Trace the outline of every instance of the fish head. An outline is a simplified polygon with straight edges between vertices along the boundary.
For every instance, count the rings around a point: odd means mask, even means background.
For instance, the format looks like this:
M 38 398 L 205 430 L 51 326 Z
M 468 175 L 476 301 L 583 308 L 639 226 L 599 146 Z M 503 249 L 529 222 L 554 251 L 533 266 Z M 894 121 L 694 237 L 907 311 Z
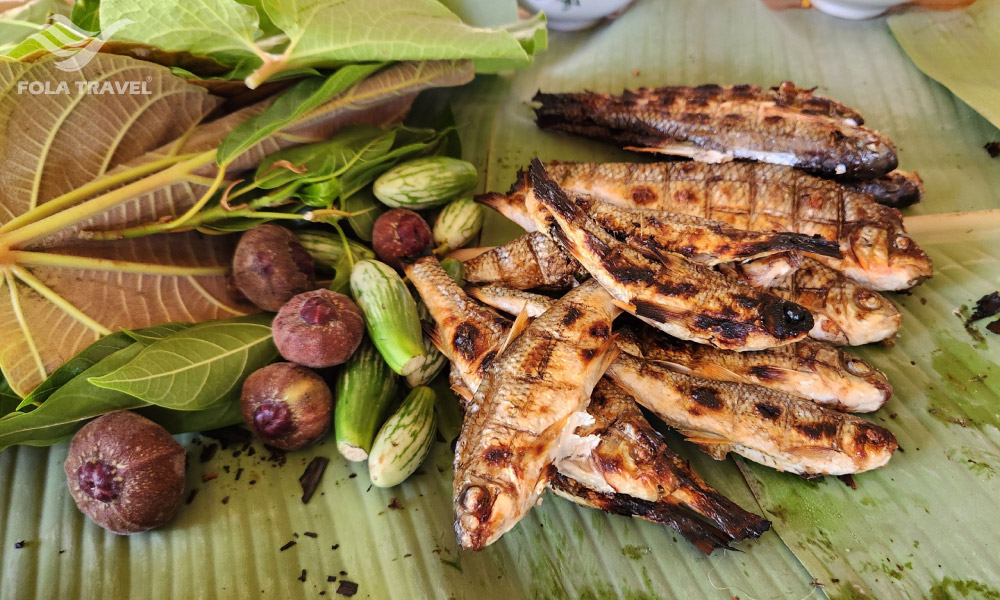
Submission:
M 838 349 L 840 356 L 840 366 L 848 376 L 847 380 L 855 382 L 852 386 L 851 392 L 852 400 L 852 410 L 860 412 L 870 412 L 882 407 L 888 401 L 893 389 L 886 375 L 865 361 Z
M 853 128 L 855 132 L 860 131 L 853 136 L 855 141 L 851 152 L 845 157 L 848 162 L 847 168 L 849 177 L 864 180 L 876 178 L 894 170 L 898 165 L 898 158 L 896 149 L 890 140 L 878 132 L 861 127 Z M 840 131 L 834 131 L 835 137 Z
M 851 278 L 876 289 L 891 290 L 907 289 L 930 277 L 933 271 L 931 260 L 921 248 L 900 227 L 893 230 L 882 224 L 868 223 L 855 228 L 849 234 L 850 251 L 862 271 L 858 273 L 848 273 Z
M 509 494 L 503 493 L 499 486 L 493 483 L 484 481 L 476 481 L 466 485 L 461 489 L 455 491 L 455 529 L 459 545 L 465 550 L 479 550 L 489 545 L 509 529 L 517 520 L 513 518 L 516 509 L 513 497 Z
M 852 455 L 858 473 L 878 468 L 885 465 L 898 448 L 898 444 L 893 434 L 885 428 L 860 420 L 853 425 L 851 433 L 845 441 L 844 450 Z

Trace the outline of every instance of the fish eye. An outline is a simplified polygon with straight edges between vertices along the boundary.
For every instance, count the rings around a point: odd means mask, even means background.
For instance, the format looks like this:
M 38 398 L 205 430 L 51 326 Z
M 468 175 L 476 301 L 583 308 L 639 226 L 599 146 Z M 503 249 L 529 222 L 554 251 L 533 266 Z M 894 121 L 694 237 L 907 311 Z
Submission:
M 910 245 L 911 240 L 907 236 L 900 235 L 895 238 L 894 242 L 894 246 L 899 249 L 904 250 L 908 249 Z
M 873 370 L 866 362 L 860 359 L 852 357 L 848 357 L 844 364 L 845 369 L 851 374 L 856 376 L 863 377 L 871 374 Z
M 882 305 L 882 301 L 877 294 L 861 289 L 855 295 L 855 304 L 863 310 L 872 311 L 879 309 Z

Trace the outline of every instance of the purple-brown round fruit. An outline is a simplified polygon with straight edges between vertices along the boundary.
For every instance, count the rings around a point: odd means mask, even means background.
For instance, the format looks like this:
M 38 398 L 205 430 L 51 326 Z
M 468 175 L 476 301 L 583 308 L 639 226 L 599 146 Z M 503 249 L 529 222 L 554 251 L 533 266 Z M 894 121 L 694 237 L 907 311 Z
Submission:
M 351 299 L 342 294 L 323 289 L 297 295 L 281 308 L 272 323 L 272 335 L 279 352 L 286 360 L 313 368 L 325 368 L 345 363 L 357 349 L 361 341 L 365 326 L 360 310 Z
M 241 399 L 242 416 L 256 436 L 267 444 L 286 450 L 297 450 L 320 439 L 330 428 L 333 400 L 330 389 L 320 376 L 308 368 L 292 363 L 275 363 L 252 373 L 244 382 Z
M 372 238 L 373 249 L 382 261 L 400 271 L 403 266 L 402 259 L 413 259 L 429 254 L 432 250 L 432 232 L 425 220 L 417 212 L 397 207 L 381 215 L 374 224 Z
M 181 504 L 185 485 L 185 450 L 163 427 L 133 412 L 120 411 L 101 416 L 86 425 L 73 437 L 64 467 L 70 491 L 79 509 L 98 525 L 117 534 L 130 534 L 144 531 L 163 525 L 175 515 Z
M 233 261 L 233 281 L 237 288 L 254 304 L 263 310 L 276 311 L 293 296 L 315 288 L 314 276 L 315 266 L 311 257 L 292 232 L 282 227 L 271 224 L 262 224 L 244 233 L 236 248 Z

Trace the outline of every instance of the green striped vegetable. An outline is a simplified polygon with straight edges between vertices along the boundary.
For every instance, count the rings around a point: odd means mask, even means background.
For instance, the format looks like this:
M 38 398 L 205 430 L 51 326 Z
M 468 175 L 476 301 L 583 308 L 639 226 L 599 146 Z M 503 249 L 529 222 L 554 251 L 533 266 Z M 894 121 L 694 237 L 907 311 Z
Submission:
M 403 281 L 392 267 L 375 260 L 364 260 L 355 265 L 350 277 L 350 289 L 364 317 L 369 336 L 393 372 L 406 376 L 421 366 L 424 357 L 423 338 L 416 303 Z
M 434 224 L 433 237 L 435 244 L 448 250 L 462 248 L 478 236 L 482 228 L 485 216 L 483 207 L 470 198 L 460 198 L 449 203 L 443 208 Z
M 376 437 L 369 456 L 368 466 L 372 483 L 379 487 L 387 488 L 400 484 L 416 470 L 427 456 L 436 430 L 435 393 L 429 387 L 419 386 L 412 390 L 395 413 L 384 424 Z
M 396 394 L 398 378 L 392 371 L 372 343 L 366 338 L 352 356 L 338 372 L 334 386 L 336 405 L 334 416 L 334 430 L 338 451 L 350 461 L 363 461 L 367 459 L 377 431 L 383 422 Z
M 478 176 L 475 168 L 471 163 L 448 157 L 437 156 L 418 159 L 401 164 L 383 173 L 374 183 L 373 190 L 375 197 L 383 203 L 391 207 L 418 210 L 439 206 L 475 186 Z
M 345 256 L 344 242 L 336 232 L 320 230 L 299 230 L 296 234 L 300 242 L 313 259 L 317 267 L 324 270 L 335 270 L 338 262 Z M 375 255 L 372 249 L 348 238 L 347 242 L 355 261 L 374 259 Z
M 354 214 L 346 219 L 359 239 L 371 243 L 374 224 L 380 215 L 387 211 L 375 198 L 370 188 L 365 188 L 343 199 L 341 207 L 343 211 Z
M 407 384 L 411 387 L 426 385 L 437 377 L 449 363 L 448 359 L 437 349 L 428 337 L 425 336 L 423 344 L 425 355 L 424 360 L 418 368 L 406 376 Z

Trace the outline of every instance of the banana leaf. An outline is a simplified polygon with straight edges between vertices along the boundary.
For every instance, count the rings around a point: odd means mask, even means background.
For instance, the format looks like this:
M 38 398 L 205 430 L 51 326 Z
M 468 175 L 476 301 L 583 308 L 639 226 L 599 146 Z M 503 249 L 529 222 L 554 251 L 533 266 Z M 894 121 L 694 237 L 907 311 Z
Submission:
M 787 78 L 859 108 L 871 126 L 886 132 L 898 143 L 902 168 L 919 171 L 926 183 L 926 200 L 906 212 L 913 236 L 934 258 L 937 275 L 908 294 L 891 295 L 905 316 L 896 346 L 865 349 L 860 354 L 888 373 L 897 391 L 891 403 L 872 418 L 896 432 L 904 449 L 880 472 L 858 476 L 855 491 L 835 479 L 812 483 L 752 466 L 711 460 L 676 438 L 670 442 L 714 486 L 744 507 L 768 516 L 775 526 L 759 540 L 705 557 L 665 527 L 586 510 L 550 495 L 499 542 L 479 553 L 460 552 L 455 545 L 451 511 L 451 453 L 446 443 L 436 443 L 429 459 L 412 479 L 390 491 L 370 487 L 365 466 L 342 461 L 331 438 L 278 464 L 263 446 L 230 446 L 202 463 L 202 448 L 217 441 L 203 436 L 181 436 L 189 451 L 188 492 L 197 491 L 175 520 L 162 529 L 126 538 L 105 533 L 75 510 L 62 470 L 66 444 L 47 449 L 17 448 L 0 453 L 0 598 L 159 598 L 334 597 L 344 580 L 358 584 L 358 598 L 718 599 L 747 598 L 997 598 L 1000 593 L 996 540 L 1000 539 L 998 397 L 1000 340 L 977 323 L 975 340 L 953 312 L 1000 286 L 998 213 L 940 214 L 1000 208 L 1000 170 L 981 148 L 1000 134 L 986 119 L 915 69 L 882 20 L 845 22 L 811 11 L 770 12 L 759 1 L 715 0 L 710 11 L 699 0 L 638 0 L 621 18 L 597 30 L 555 34 L 532 68 L 507 76 L 481 77 L 450 95 L 465 157 L 477 164 L 489 189 L 506 189 L 531 157 L 570 160 L 646 159 L 595 143 L 536 130 L 528 102 L 537 89 L 619 91 L 625 87 L 716 82 L 773 85 Z M 298 478 L 314 455 L 332 459 L 310 504 L 301 503 Z M 495 244 L 518 234 L 517 227 L 491 214 L 483 244 Z

